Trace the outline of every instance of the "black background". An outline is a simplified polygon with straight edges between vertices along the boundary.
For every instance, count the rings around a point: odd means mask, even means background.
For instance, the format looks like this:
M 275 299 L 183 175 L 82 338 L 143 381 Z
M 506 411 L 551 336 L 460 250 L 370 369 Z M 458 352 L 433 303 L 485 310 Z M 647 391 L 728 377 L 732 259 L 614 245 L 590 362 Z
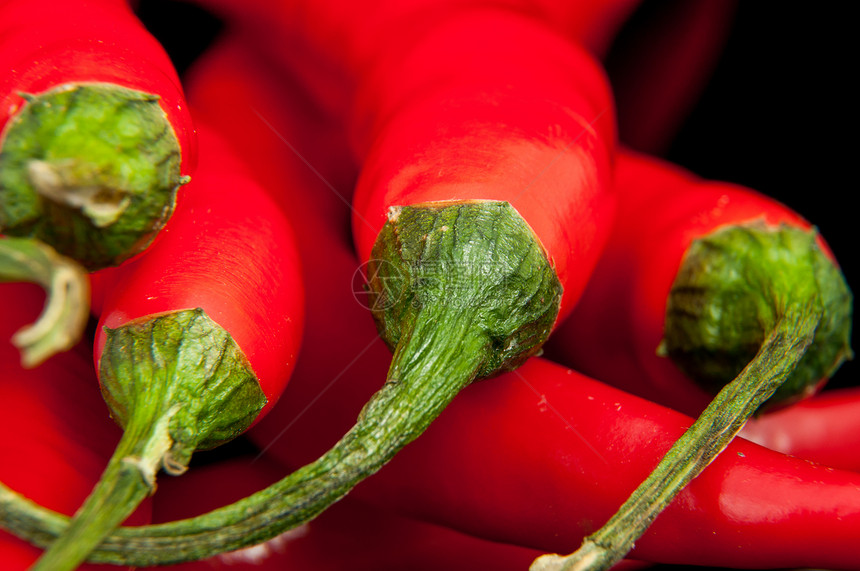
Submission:
M 858 139 L 858 87 L 851 79 L 858 71 L 857 22 L 848 15 L 848 3 L 827 2 L 815 3 L 764 1 L 738 3 L 730 36 L 706 90 L 667 153 L 668 158 L 704 176 L 743 184 L 783 201 L 815 224 L 833 249 L 851 287 L 860 289 L 860 270 L 857 252 L 857 208 L 852 198 L 857 195 Z M 845 364 L 830 383 L 831 387 L 859 384 L 855 361 Z

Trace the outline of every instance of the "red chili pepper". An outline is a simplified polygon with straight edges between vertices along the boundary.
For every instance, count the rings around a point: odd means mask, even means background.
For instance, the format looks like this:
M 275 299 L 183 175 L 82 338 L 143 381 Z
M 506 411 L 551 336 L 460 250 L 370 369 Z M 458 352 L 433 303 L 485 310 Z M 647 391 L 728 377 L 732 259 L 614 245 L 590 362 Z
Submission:
M 356 243 L 362 260 L 368 260 L 391 206 L 431 202 L 509 201 L 534 230 L 564 289 L 561 314 L 565 314 L 584 286 L 592 258 L 599 252 L 604 224 L 609 222 L 613 201 L 608 191 L 607 152 L 613 141 L 612 103 L 601 72 L 586 54 L 538 25 L 513 14 L 480 12 L 456 18 L 428 33 L 425 41 L 396 61 L 382 62 L 359 102 L 365 105 L 356 115 L 369 125 L 363 133 L 361 148 L 372 148 L 364 162 L 354 201 Z M 544 64 L 536 68 L 529 55 L 545 53 Z M 475 53 L 459 48 L 482 45 Z M 576 233 L 563 227 L 567 224 L 578 225 Z M 533 106 L 536 100 L 556 103 Z M 422 70 L 403 75 L 404 69 Z
M 481 569 L 521 571 L 540 553 L 535 550 L 477 539 L 449 529 L 402 517 L 353 501 L 347 498 L 308 523 L 260 545 L 205 560 L 160 568 L 169 570 L 246 569 L 265 570 L 302 569 L 317 571 L 401 571 L 405 566 L 414 571 L 462 570 Z M 169 479 L 160 484 L 159 493 L 154 500 L 154 522 L 169 521 L 201 514 L 249 495 L 277 481 L 284 469 L 266 457 L 238 457 L 196 468 L 184 478 Z
M 690 370 L 685 374 L 669 359 L 659 356 L 657 351 L 665 334 L 668 300 L 682 260 L 692 242 L 720 228 L 757 221 L 773 226 L 782 224 L 806 230 L 810 226 L 801 216 L 773 199 L 737 185 L 704 181 L 681 169 L 645 156 L 627 152 L 619 154 L 615 175 L 620 204 L 616 228 L 581 301 L 571 317 L 555 334 L 547 345 L 547 355 L 579 370 L 638 395 L 667 405 L 692 415 L 698 415 L 712 396 L 691 381 Z M 811 350 L 811 359 L 823 354 L 816 375 L 810 376 L 803 385 L 777 397 L 786 402 L 808 394 L 832 368 L 827 363 L 840 361 L 851 354 L 848 346 L 851 306 L 850 293 L 842 287 L 837 290 L 837 314 L 840 321 L 818 328 L 831 331 L 832 345 Z M 816 241 L 828 257 L 833 258 L 820 236 Z M 843 326 L 847 314 L 848 330 Z
M 4 317 L 0 322 L 0 457 L 0 481 L 42 505 L 65 514 L 72 514 L 87 495 L 95 482 L 119 435 L 116 425 L 109 419 L 96 386 L 88 345 L 82 344 L 50 359 L 35 368 L 25 369 L 20 366 L 15 347 L 9 341 L 12 332 L 38 314 L 42 306 L 44 293 L 31 284 L 0 284 L 0 313 Z M 0 531 L 0 562 L 5 571 L 26 570 L 38 558 L 39 550 L 4 531 Z M 147 501 L 128 520 L 128 524 L 144 524 L 150 520 L 151 503 Z M 91 571 L 95 566 L 84 566 Z
M 824 391 L 795 405 L 749 420 L 740 434 L 747 439 L 777 451 L 819 463 L 834 468 L 860 472 L 860 455 L 856 454 L 860 446 L 860 387 L 846 387 Z
M 515 368 L 538 350 L 559 317 L 565 315 L 581 292 L 602 246 L 614 206 L 608 179 L 614 135 L 611 98 L 601 69 L 587 52 L 546 25 L 513 11 L 489 8 L 452 11 L 436 18 L 388 7 L 380 14 L 348 24 L 336 13 L 349 68 L 358 79 L 356 102 L 349 126 L 362 166 L 353 201 L 353 229 L 360 260 L 366 264 L 371 305 L 381 335 L 393 352 L 388 381 L 365 409 L 353 434 L 375 429 L 392 435 L 375 439 L 379 450 L 366 451 L 366 467 L 372 471 L 422 431 L 464 385 Z
M 564 550 L 601 525 L 648 472 L 693 419 L 592 380 L 537 357 L 515 372 L 467 388 L 426 432 L 381 470 L 352 491 L 356 498 L 405 515 L 441 524 L 489 539 L 549 550 Z M 660 563 L 749 568 L 811 567 L 855 570 L 860 498 L 858 475 L 784 456 L 738 438 L 702 475 L 692 481 L 638 542 L 630 556 Z M 314 405 L 295 417 L 273 415 L 259 426 L 278 439 L 267 440 L 252 432 L 267 453 L 294 467 L 315 456 L 329 443 L 323 439 L 315 444 L 308 436 L 342 414 L 348 419 L 373 384 L 367 370 L 353 366 L 334 395 L 313 400 L 313 388 L 292 382 L 288 392 Z
M 304 292 L 299 255 L 291 221 L 272 199 L 274 192 L 261 186 L 231 146 L 214 130 L 204 124 L 201 128 L 201 145 L 207 155 L 200 155 L 199 182 L 183 190 L 184 204 L 166 228 L 163 240 L 146 255 L 118 268 L 103 271 L 97 279 L 109 282 L 100 307 L 95 353 L 97 364 L 103 359 L 110 334 L 106 332 L 134 321 L 147 320 L 161 314 L 199 307 L 232 337 L 247 359 L 266 398 L 263 415 L 274 406 L 287 383 L 297 358 L 304 321 Z
M 155 474 L 163 467 L 169 474 L 183 473 L 194 450 L 212 448 L 240 434 L 272 407 L 285 387 L 295 363 L 303 322 L 303 291 L 294 237 L 284 214 L 213 131 L 201 130 L 201 162 L 194 182 L 183 190 L 182 202 L 162 233 L 162 238 L 143 255 L 98 277 L 107 281 L 96 290 L 103 298 L 94 351 L 102 390 L 114 418 L 126 431 L 99 484 L 63 536 L 49 547 L 40 565 L 52 569 L 72 568 L 154 488 Z
M 693 420 L 540 359 L 533 359 L 517 372 L 468 388 L 427 432 L 375 476 L 354 490 L 356 497 L 492 539 L 551 550 L 567 549 L 604 522 Z M 855 545 L 860 536 L 860 492 L 858 475 L 779 454 L 737 438 L 657 519 L 647 533 L 637 541 L 631 557 L 666 563 L 751 568 L 811 567 L 833 569 L 857 569 Z M 291 428 L 291 434 L 308 434 L 309 422 Z M 278 451 L 287 455 L 287 438 L 278 443 Z
M 67 2 L 9 0 L 0 7 L 0 65 L 4 72 L 0 81 L 0 127 L 3 131 L 0 177 L 4 191 L 0 196 L 0 230 L 6 234 L 34 236 L 92 269 L 114 265 L 146 248 L 173 210 L 177 189 L 194 167 L 196 154 L 194 129 L 175 70 L 162 46 L 149 34 L 124 0 L 71 1 Z

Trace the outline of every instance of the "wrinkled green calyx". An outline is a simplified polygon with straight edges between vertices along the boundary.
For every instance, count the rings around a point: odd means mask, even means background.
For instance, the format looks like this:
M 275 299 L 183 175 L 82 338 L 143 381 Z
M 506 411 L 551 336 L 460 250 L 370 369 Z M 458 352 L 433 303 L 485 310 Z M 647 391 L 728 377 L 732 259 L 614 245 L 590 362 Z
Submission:
M 852 316 L 852 295 L 839 268 L 819 247 L 814 229 L 807 231 L 785 225 L 774 227 L 757 222 L 723 228 L 693 242 L 686 254 L 671 290 L 667 305 L 664 339 L 660 350 L 697 383 L 714 394 L 737 375 L 755 355 L 787 305 L 818 298 L 822 308 L 822 317 L 809 348 L 794 371 L 763 408 L 791 402 L 809 395 L 847 359 L 851 357 L 850 340 Z
M 115 329 L 107 329 L 107 339 L 99 365 L 102 392 L 114 419 L 124 428 L 145 409 L 153 409 L 145 414 L 156 415 L 174 409 L 169 423 L 172 443 L 170 463 L 186 464 L 194 449 L 209 449 L 235 438 L 250 426 L 266 403 L 266 398 L 245 356 L 227 331 L 213 321 L 200 308 L 162 314 L 158 317 L 132 321 Z
M 372 308 L 381 336 L 395 352 L 395 361 L 405 352 L 419 354 L 426 360 L 425 346 L 432 352 L 432 343 L 442 344 L 447 333 L 470 327 L 469 343 L 457 349 L 466 359 L 477 354 L 479 364 L 474 376 L 482 378 L 515 368 L 540 349 L 550 333 L 558 313 L 562 287 L 533 231 L 509 203 L 496 201 L 476 201 L 464 203 L 434 203 L 391 208 L 388 221 L 377 240 L 368 269 L 368 283 Z M 434 323 L 428 338 L 415 339 L 415 330 L 421 330 L 424 320 Z M 412 360 L 404 354 L 404 362 Z
M 62 254 L 77 260 L 89 270 L 115 265 L 146 248 L 173 212 L 178 188 L 188 180 L 180 175 L 180 146 L 175 133 L 159 103 L 157 96 L 109 84 L 92 83 L 64 85 L 36 95 L 26 95 L 26 104 L 8 123 L 3 133 L 0 151 L 0 232 L 8 235 L 33 237 L 45 242 Z
M 124 429 L 123 436 L 100 479 L 67 528 L 48 548 L 32 569 L 58 571 L 76 568 L 105 537 L 125 520 L 146 496 L 154 492 L 156 475 L 162 469 L 173 476 L 185 471 L 194 450 L 214 447 L 237 436 L 250 426 L 266 402 L 257 380 L 241 351 L 226 331 L 215 323 L 200 309 L 172 312 L 131 322 L 114 329 L 109 329 L 99 366 L 102 392 L 114 418 Z

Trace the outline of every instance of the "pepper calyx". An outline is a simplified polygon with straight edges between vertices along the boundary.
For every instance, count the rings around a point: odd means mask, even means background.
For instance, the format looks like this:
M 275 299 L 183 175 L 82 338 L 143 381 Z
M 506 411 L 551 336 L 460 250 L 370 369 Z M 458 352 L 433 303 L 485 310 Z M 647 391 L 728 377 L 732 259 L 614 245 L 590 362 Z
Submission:
M 24 98 L 25 102 L 17 114 L 8 121 L 0 138 L 0 231 L 8 235 L 37 238 L 91 270 L 116 265 L 147 248 L 173 212 L 179 187 L 190 180 L 180 173 L 181 149 L 175 132 L 155 95 L 108 83 L 69 83 Z

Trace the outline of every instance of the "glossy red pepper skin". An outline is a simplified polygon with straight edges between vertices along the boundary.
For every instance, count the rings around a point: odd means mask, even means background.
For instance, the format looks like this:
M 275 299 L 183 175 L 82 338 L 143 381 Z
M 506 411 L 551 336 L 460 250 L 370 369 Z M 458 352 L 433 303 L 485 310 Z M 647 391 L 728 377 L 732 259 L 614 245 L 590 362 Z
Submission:
M 517 372 L 473 385 L 462 394 L 425 434 L 401 452 L 399 457 L 353 491 L 358 497 L 381 506 L 492 539 L 548 550 L 566 550 L 609 517 L 692 419 L 627 394 L 540 359 L 533 359 Z M 284 397 L 270 415 L 248 433 L 265 453 L 294 468 L 316 458 L 350 426 L 365 401 L 385 377 L 388 354 L 349 287 L 345 285 L 359 264 L 350 254 L 343 231 L 344 203 L 283 145 L 286 140 L 296 149 L 313 148 L 316 137 L 338 143 L 302 119 L 311 117 L 286 102 L 296 95 L 285 76 L 278 77 L 262 58 L 250 57 L 235 37 L 230 45 L 217 45 L 189 77 L 189 96 L 212 117 L 219 117 L 239 149 L 260 160 L 257 174 L 284 180 L 302 181 L 315 191 L 300 192 L 298 186 L 282 198 L 330 205 L 302 210 L 303 227 L 326 242 L 328 266 L 307 266 L 308 297 L 308 330 L 301 358 Z M 851 518 L 860 517 L 857 476 L 792 459 L 739 440 L 662 515 L 632 555 L 653 561 L 745 567 L 807 565 L 849 569 L 855 563 L 853 548 L 858 528 Z M 236 100 L 254 101 L 256 112 L 233 105 Z M 774 495 L 760 500 L 762 486 Z M 341 208 L 341 216 L 318 216 Z M 313 152 L 305 156 L 314 166 Z
M 702 180 L 679 167 L 634 152 L 621 152 L 617 158 L 615 185 L 619 192 L 619 210 L 614 231 L 583 297 L 570 319 L 555 333 L 545 347 L 549 357 L 632 393 L 695 416 L 710 402 L 710 396 L 697 386 L 667 359 L 657 355 L 657 348 L 662 338 L 667 298 L 684 253 L 694 239 L 724 225 L 761 220 L 772 225 L 783 223 L 806 230 L 811 225 L 798 214 L 776 200 L 737 185 Z M 825 244 L 819 238 L 819 244 L 829 253 Z
M 7 0 L 0 7 L 0 69 L 5 70 L 0 79 L 0 130 L 24 102 L 20 93 L 39 93 L 60 85 L 78 82 L 106 82 L 158 95 L 179 140 L 182 151 L 182 173 L 191 173 L 196 163 L 196 144 L 193 124 L 176 71 L 164 49 L 135 16 L 127 0 L 98 0 L 83 2 L 54 2 L 50 0 L 23 1 Z
M 74 513 L 97 479 L 119 436 L 119 430 L 109 417 L 95 383 L 95 376 L 86 342 L 53 357 L 34 369 L 25 369 L 20 366 L 17 349 L 8 342 L 15 330 L 40 314 L 45 293 L 34 284 L 0 284 L 0 302 L 3 318 L 0 322 L 0 456 L 0 481 L 44 506 L 68 515 Z M 26 570 L 39 556 L 40 550 L 0 529 L 0 563 L 5 571 Z M 147 501 L 129 518 L 129 524 L 144 524 L 150 521 L 151 502 Z M 102 566 L 86 565 L 80 569 L 96 569 Z
M 777 451 L 839 469 L 860 472 L 860 458 L 856 452 L 860 447 L 860 387 L 852 386 L 825 390 L 809 399 L 777 411 L 749 420 L 740 434 L 747 439 Z
M 693 419 L 633 396 L 537 357 L 517 371 L 467 388 L 426 432 L 375 475 L 353 490 L 354 497 L 408 516 L 441 524 L 489 539 L 565 553 L 610 517 Z M 776 453 L 739 438 L 662 513 L 629 556 L 659 563 L 749 568 L 812 567 L 855 570 L 854 546 L 858 537 L 860 509 L 859 475 Z M 353 367 L 337 396 L 308 399 L 312 408 L 269 429 L 277 440 L 260 442 L 269 454 L 294 467 L 316 456 L 326 443 L 315 444 L 306 436 L 321 428 L 354 399 L 356 407 L 365 395 L 368 372 Z
M 491 542 L 468 536 L 452 530 L 389 513 L 346 498 L 310 522 L 261 545 L 221 555 L 211 559 L 158 568 L 180 571 L 215 569 L 260 570 L 306 569 L 316 571 L 393 571 L 407 568 L 417 571 L 488 569 L 518 571 L 526 568 L 540 552 L 522 547 Z M 162 484 L 153 506 L 153 521 L 160 522 L 194 516 L 249 495 L 278 480 L 284 469 L 266 457 L 240 456 L 197 468 L 182 478 L 170 479 Z
M 271 410 L 289 380 L 298 355 L 304 323 L 304 291 L 294 233 L 286 217 L 221 137 L 202 125 L 199 137 L 205 149 L 194 181 L 180 191 L 180 205 L 162 232 L 162 237 L 146 254 L 117 268 L 109 268 L 94 275 L 94 307 L 99 318 L 94 348 L 95 362 L 99 366 L 106 337 L 104 327 L 115 328 L 135 320 L 153 318 L 165 312 L 199 308 L 231 335 L 248 360 L 267 399 L 262 415 Z

